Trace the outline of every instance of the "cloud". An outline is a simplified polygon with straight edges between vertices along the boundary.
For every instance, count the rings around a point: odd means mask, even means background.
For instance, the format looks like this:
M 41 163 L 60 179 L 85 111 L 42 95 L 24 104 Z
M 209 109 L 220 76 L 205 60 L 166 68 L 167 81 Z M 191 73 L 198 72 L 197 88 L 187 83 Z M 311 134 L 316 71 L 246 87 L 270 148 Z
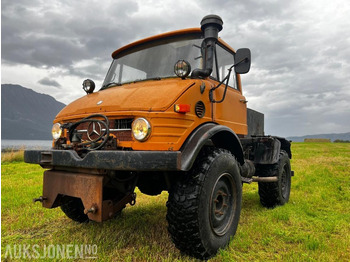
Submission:
M 50 86 L 52 86 L 58 88 L 62 87 L 61 86 L 58 82 L 52 79 L 50 79 L 47 77 L 46 77 L 42 79 L 37 82 L 43 85 Z
M 3 79 L 16 84 L 21 81 L 31 88 L 47 92 L 66 103 L 81 95 L 81 84 L 84 79 L 91 78 L 98 84 L 102 82 L 111 62 L 111 53 L 118 48 L 133 41 L 159 33 L 184 28 L 199 27 L 202 17 L 210 13 L 221 15 L 225 25 L 219 35 L 234 48 L 247 47 L 252 50 L 252 64 L 251 71 L 242 77 L 243 91 L 249 101 L 248 106 L 264 113 L 267 133 L 281 135 L 301 135 L 316 133 L 325 130 L 332 132 L 345 132 L 350 130 L 348 103 L 350 96 L 348 75 L 350 71 L 350 21 L 347 17 L 350 12 L 350 3 L 346 0 L 333 0 L 331 6 L 327 0 L 311 1 L 248 0 L 239 2 L 229 0 L 175 1 L 135 0 L 105 1 L 89 0 L 84 2 L 63 0 L 46 1 L 42 0 L 2 0 L 2 65 Z M 49 85 L 61 88 L 43 90 L 42 85 Z M 29 72 L 40 72 L 36 77 Z

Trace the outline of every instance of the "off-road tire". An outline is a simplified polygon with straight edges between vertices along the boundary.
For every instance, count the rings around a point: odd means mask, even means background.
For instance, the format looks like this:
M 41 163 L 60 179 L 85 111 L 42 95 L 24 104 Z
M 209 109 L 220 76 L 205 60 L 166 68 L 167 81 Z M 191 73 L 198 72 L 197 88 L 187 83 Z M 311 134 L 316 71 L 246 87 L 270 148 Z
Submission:
M 84 214 L 84 207 L 82 202 L 80 198 L 72 197 L 68 196 L 64 196 L 61 200 L 62 202 L 61 209 L 66 215 L 68 217 L 74 221 L 81 223 L 85 223 L 89 221 L 88 215 Z
M 168 210 L 167 214 L 168 230 L 175 245 L 180 251 L 188 255 L 201 259 L 208 259 L 216 254 L 219 249 L 224 247 L 229 243 L 230 239 L 236 232 L 240 216 L 242 195 L 242 187 L 238 163 L 233 155 L 227 150 L 209 147 L 204 149 L 197 158 L 192 169 L 178 181 L 174 188 L 170 190 L 167 205 Z
M 273 208 L 279 205 L 283 205 L 289 201 L 291 186 L 291 171 L 290 160 L 288 155 L 286 151 L 281 151 L 278 163 L 271 165 L 262 165 L 258 167 L 257 172 L 259 176 L 265 177 L 278 176 L 278 182 L 258 182 L 260 200 L 261 204 L 265 207 L 269 208 Z

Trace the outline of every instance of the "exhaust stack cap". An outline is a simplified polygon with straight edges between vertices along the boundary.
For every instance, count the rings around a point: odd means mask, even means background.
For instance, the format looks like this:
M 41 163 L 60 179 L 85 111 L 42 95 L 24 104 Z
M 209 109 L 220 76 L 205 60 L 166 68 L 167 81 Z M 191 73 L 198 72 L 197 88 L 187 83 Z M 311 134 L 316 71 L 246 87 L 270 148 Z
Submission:
M 223 26 L 223 22 L 221 18 L 217 15 L 215 15 L 211 14 L 204 17 L 201 22 L 201 30 L 203 31 L 205 40 L 206 39 L 213 39 L 217 40 L 218 38 L 218 32 L 220 32 L 222 30 Z

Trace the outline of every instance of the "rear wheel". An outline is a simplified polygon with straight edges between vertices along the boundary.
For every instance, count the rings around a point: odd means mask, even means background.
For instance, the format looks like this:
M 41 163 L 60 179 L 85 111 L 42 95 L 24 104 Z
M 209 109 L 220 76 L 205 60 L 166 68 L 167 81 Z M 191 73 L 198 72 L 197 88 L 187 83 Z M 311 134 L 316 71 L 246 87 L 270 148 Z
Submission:
M 82 202 L 80 198 L 73 197 L 69 196 L 64 196 L 61 200 L 63 204 L 61 205 L 61 209 L 66 215 L 66 216 L 75 221 L 80 223 L 84 223 L 89 221 L 88 215 L 84 214 L 84 207 Z
M 259 191 L 260 201 L 263 206 L 270 208 L 272 208 L 278 205 L 283 205 L 289 201 L 291 186 L 291 169 L 289 157 L 286 151 L 281 151 L 278 163 L 271 165 L 263 165 L 258 168 L 257 172 L 259 176 L 266 177 L 276 176 L 279 180 L 276 182 L 259 182 Z
M 183 177 L 169 194 L 167 219 L 169 224 L 168 230 L 175 245 L 182 252 L 200 259 L 207 259 L 215 255 L 219 249 L 224 247 L 230 242 L 230 237 L 235 234 L 238 224 L 241 208 L 242 188 L 238 164 L 234 156 L 227 150 L 212 148 L 207 148 L 200 153 L 191 171 Z

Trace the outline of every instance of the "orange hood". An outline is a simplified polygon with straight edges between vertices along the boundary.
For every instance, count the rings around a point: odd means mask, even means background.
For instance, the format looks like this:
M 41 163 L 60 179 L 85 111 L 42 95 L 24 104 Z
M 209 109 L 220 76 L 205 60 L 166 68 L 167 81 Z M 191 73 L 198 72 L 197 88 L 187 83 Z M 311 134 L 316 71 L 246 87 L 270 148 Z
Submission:
M 82 115 L 98 113 L 110 115 L 112 112 L 123 111 L 164 111 L 170 107 L 182 94 L 194 84 L 196 80 L 189 79 L 185 80 L 177 78 L 173 78 L 171 79 L 155 80 L 143 81 L 135 83 L 126 84 L 109 88 L 95 93 L 89 94 L 76 100 L 68 105 L 56 116 L 56 120 L 62 120 L 62 118 L 75 118 L 79 115 Z

